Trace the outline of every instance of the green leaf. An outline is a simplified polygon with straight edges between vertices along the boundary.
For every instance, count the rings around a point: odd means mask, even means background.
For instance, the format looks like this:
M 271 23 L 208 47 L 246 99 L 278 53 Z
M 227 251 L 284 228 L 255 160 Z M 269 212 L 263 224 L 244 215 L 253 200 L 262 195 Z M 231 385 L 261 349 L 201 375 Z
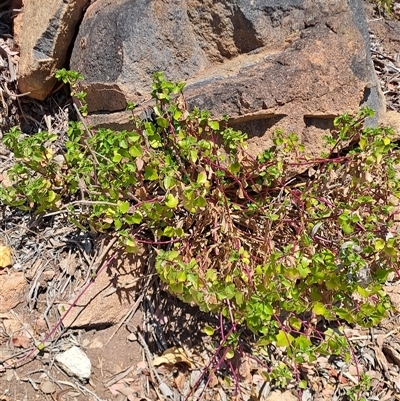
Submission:
M 390 272 L 389 270 L 382 268 L 384 269 L 377 269 L 375 273 L 375 275 L 381 284 L 388 280 L 388 276 Z
M 368 143 L 366 138 L 365 137 L 361 137 L 359 141 L 359 146 L 361 150 L 365 150 L 367 143 Z
M 205 198 L 201 196 L 199 197 L 195 200 L 195 206 L 199 207 L 203 207 L 207 206 L 207 202 Z
M 210 128 L 216 131 L 219 130 L 219 121 L 208 121 L 208 124 Z
M 271 304 L 267 303 L 265 303 L 262 305 L 263 313 L 266 315 L 271 316 L 274 312 L 274 310 Z
M 170 285 L 170 291 L 176 294 L 182 294 L 184 289 L 184 287 L 182 282 L 178 282 L 180 283 L 175 283 Z
M 272 215 L 268 215 L 268 218 L 272 221 L 277 221 L 279 219 L 279 215 L 275 214 L 270 214 Z
M 156 120 L 158 125 L 163 128 L 168 128 L 169 126 L 169 122 L 166 118 L 160 117 L 159 116 Z
M 144 175 L 145 179 L 149 180 L 150 181 L 154 181 L 158 179 L 158 173 L 156 169 L 152 167 L 148 166 L 146 166 Z
M 140 157 L 144 154 L 143 153 L 141 146 L 139 144 L 135 144 L 129 148 L 129 154 L 133 157 Z
M 325 306 L 321 303 L 319 302 L 315 302 L 312 309 L 313 312 L 318 315 L 323 316 L 325 315 L 327 311 Z
M 179 199 L 175 197 L 171 194 L 168 194 L 165 199 L 165 203 L 168 208 L 175 209 L 179 202 Z
M 130 142 L 135 142 L 140 141 L 138 140 L 142 137 L 138 134 L 140 133 L 134 132 L 130 132 L 129 131 L 128 136 Z
M 178 237 L 183 237 L 184 235 L 184 230 L 181 228 L 176 228 L 175 231 L 175 236 Z
M 364 288 L 360 286 L 357 286 L 357 291 L 362 297 L 367 298 L 371 295 L 371 292 Z
M 179 252 L 175 250 L 171 250 L 171 251 L 166 252 L 165 255 L 167 259 L 167 260 L 171 261 L 175 260 L 179 258 L 180 254 Z
M 133 238 L 129 237 L 124 239 L 124 243 L 126 246 L 130 246 L 133 247 L 137 246 L 137 243 Z
M 380 238 L 378 238 L 375 242 L 375 251 L 379 251 L 383 249 L 384 249 L 386 244 L 384 240 Z
M 292 328 L 298 331 L 301 329 L 302 323 L 300 319 L 293 316 L 289 318 L 289 323 Z
M 277 335 L 276 338 L 276 345 L 279 347 L 286 347 L 290 346 L 290 345 L 294 339 L 294 337 L 288 333 L 284 332 L 285 331 L 280 330 Z
M 123 224 L 121 220 L 119 219 L 115 219 L 114 221 L 114 225 L 116 230 L 120 230 Z
M 353 233 L 354 232 L 354 228 L 351 225 L 347 224 L 342 224 L 341 227 L 344 233 L 348 235 Z
M 206 280 L 212 282 L 214 282 L 217 278 L 217 274 L 216 270 L 212 269 L 208 269 L 206 272 Z
M 234 285 L 234 284 L 231 283 L 225 287 L 225 294 L 228 299 L 233 299 L 236 293 L 236 289 Z
M 132 215 L 129 215 L 125 216 L 125 219 L 126 223 L 131 225 L 134 224 L 141 224 L 143 216 L 142 216 L 140 212 L 136 212 Z
M 175 186 L 175 179 L 168 175 L 167 174 L 164 178 L 163 182 L 165 190 L 167 190 Z
M 184 271 L 180 271 L 177 275 L 177 281 L 180 282 L 185 282 L 187 277 L 185 272 Z
M 235 353 L 233 349 L 229 349 L 225 356 L 228 359 L 232 359 L 235 355 Z
M 194 149 L 193 148 L 190 152 L 190 159 L 193 163 L 197 163 L 196 162 L 198 158 L 198 151 Z
M 128 147 L 127 141 L 124 139 L 123 139 L 119 141 L 119 147 L 123 149 L 127 149 Z
M 244 301 L 244 297 L 242 292 L 237 292 L 235 295 L 235 301 L 238 306 L 241 306 L 242 305 Z
M 193 200 L 186 199 L 183 201 L 183 205 L 186 210 L 191 213 L 196 213 L 197 208 L 196 207 Z
M 215 331 L 211 326 L 207 325 L 203 328 L 203 330 L 208 336 L 212 336 L 213 335 Z
M 207 182 L 207 175 L 205 171 L 201 171 L 198 176 L 197 179 L 197 184 L 203 184 Z
M 355 320 L 352 314 L 346 309 L 342 308 L 343 309 L 337 309 L 335 312 L 338 317 L 348 322 L 349 323 L 354 323 L 355 321 Z
M 390 247 L 386 246 L 383 251 L 384 251 L 384 252 L 387 256 L 394 257 L 397 255 L 397 252 L 395 248 Z
M 162 113 L 159 107 L 157 105 L 153 107 L 153 109 L 156 115 L 160 117 L 162 116 Z
M 114 150 L 114 152 L 112 160 L 115 163 L 119 163 L 121 161 L 122 157 L 122 156 L 119 152 L 118 150 Z
M 131 111 L 135 109 L 137 105 L 133 102 L 129 100 L 127 102 L 126 110 L 127 110 Z
M 51 190 L 50 192 L 49 190 L 48 197 L 48 202 L 52 203 L 53 202 L 54 202 L 57 197 L 57 194 L 55 192 Z
M 296 348 L 302 351 L 307 351 L 312 345 L 311 341 L 307 336 L 302 334 L 295 338 L 294 345 L 295 343 Z
M 317 287 L 312 286 L 310 296 L 312 301 L 320 301 L 322 298 L 321 294 Z
M 175 230 L 172 226 L 168 226 L 164 228 L 163 233 L 164 236 L 171 237 L 175 236 Z
M 228 169 L 232 174 L 236 174 L 241 171 L 241 166 L 239 162 L 234 162 L 236 163 L 232 163 L 229 167 Z
M 128 201 L 124 202 L 118 201 L 118 208 L 120 212 L 124 214 L 127 213 L 130 207 L 130 203 Z
M 182 111 L 181 111 L 177 109 L 176 111 L 175 109 L 173 116 L 174 120 L 178 121 L 182 115 Z
M 298 384 L 299 388 L 303 389 L 303 390 L 307 389 L 308 385 L 306 380 L 300 380 L 300 382 Z
M 384 137 L 383 140 L 384 145 L 386 146 L 390 144 L 391 142 L 390 138 L 386 137 Z

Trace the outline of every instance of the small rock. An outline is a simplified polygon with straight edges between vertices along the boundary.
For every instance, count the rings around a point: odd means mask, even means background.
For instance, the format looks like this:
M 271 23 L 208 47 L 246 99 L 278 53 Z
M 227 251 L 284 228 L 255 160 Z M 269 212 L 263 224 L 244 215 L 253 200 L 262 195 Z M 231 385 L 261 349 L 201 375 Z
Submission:
M 46 380 L 40 386 L 40 390 L 45 394 L 52 394 L 56 392 L 56 388 L 54 384 L 50 381 Z
M 26 283 L 23 272 L 13 272 L 9 275 L 5 274 L 0 276 L 0 312 L 8 312 L 22 301 L 24 300 L 23 293 Z
M 54 277 L 55 276 L 55 272 L 52 270 L 45 270 L 41 275 L 41 279 L 46 282 L 47 282 L 51 281 Z
M 76 346 L 72 346 L 68 350 L 57 355 L 55 359 L 60 365 L 67 374 L 78 377 L 81 381 L 86 381 L 90 378 L 91 372 L 91 362 L 87 356 L 80 348 Z
M 311 391 L 309 389 L 305 389 L 303 392 L 301 401 L 311 401 L 313 399 Z
M 8 369 L 6 372 L 6 380 L 7 382 L 11 382 L 14 378 L 15 377 L 15 373 L 14 369 Z

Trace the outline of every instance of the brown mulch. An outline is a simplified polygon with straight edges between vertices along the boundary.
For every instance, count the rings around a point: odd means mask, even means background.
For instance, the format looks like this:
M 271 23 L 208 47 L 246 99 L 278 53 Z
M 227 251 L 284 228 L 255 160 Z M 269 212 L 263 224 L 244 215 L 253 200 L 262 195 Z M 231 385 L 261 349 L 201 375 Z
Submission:
M 400 339 L 398 310 L 378 327 L 371 329 L 346 328 L 345 334 L 352 347 L 351 361 L 321 357 L 314 363 L 301 365 L 299 375 L 308 382 L 308 388 L 299 394 L 296 380 L 288 381 L 285 390 L 273 387 L 266 379 L 267 366 L 282 361 L 289 362 L 281 350 L 275 348 L 269 356 L 252 354 L 253 337 L 243 335 L 242 352 L 230 361 L 220 363 L 219 336 L 207 337 L 201 329 L 206 324 L 219 326 L 218 319 L 182 303 L 168 295 L 157 280 L 149 280 L 135 299 L 141 295 L 141 317 L 129 316 L 121 322 L 120 327 L 94 328 L 87 330 L 58 326 L 43 352 L 36 352 L 33 342 L 44 341 L 48 333 L 56 327 L 61 317 L 58 303 L 75 289 L 79 290 L 87 283 L 94 256 L 99 247 L 94 237 L 80 233 L 60 215 L 42 218 L 3 207 L 0 211 L 0 240 L 13 249 L 14 264 L 12 268 L 0 271 L 0 276 L 22 274 L 28 284 L 23 293 L 23 301 L 5 313 L 0 313 L 0 401 L 10 401 L 38 399 L 63 401 L 70 400 L 111 400 L 182 399 L 229 400 L 233 399 L 278 401 L 299 399 L 304 400 L 351 400 L 348 394 L 360 383 L 361 374 L 366 374 L 371 380 L 369 388 L 356 390 L 354 399 L 377 400 L 400 400 Z M 18 52 L 14 46 L 9 15 L 5 4 L 0 6 L 0 139 L 11 126 L 19 125 L 26 135 L 42 129 L 55 131 L 62 139 L 66 132 L 68 120 L 77 118 L 65 87 L 43 102 L 39 102 L 18 93 L 16 82 Z M 400 45 L 397 52 L 385 49 L 377 35 L 371 32 L 371 49 L 373 61 L 385 95 L 388 109 L 400 112 Z M 93 366 L 93 377 L 88 384 L 64 374 L 54 362 L 54 355 L 73 344 L 78 344 L 90 354 Z M 396 306 L 400 309 L 400 291 L 394 275 L 386 290 Z M 12 155 L 0 144 L 0 177 L 13 162 Z M 74 265 L 64 266 L 62 261 L 74 259 Z M 381 19 L 381 15 L 375 13 L 370 18 Z M 150 276 L 154 273 L 151 269 L 142 274 Z M 135 359 L 131 356 L 136 352 L 140 357 Z M 104 344 L 97 347 L 92 344 Z

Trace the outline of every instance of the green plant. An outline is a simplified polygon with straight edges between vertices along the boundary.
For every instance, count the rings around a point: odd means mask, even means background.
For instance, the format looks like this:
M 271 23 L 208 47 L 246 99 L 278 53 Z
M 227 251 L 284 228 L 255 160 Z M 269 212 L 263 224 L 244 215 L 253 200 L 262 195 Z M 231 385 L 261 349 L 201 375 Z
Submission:
M 376 5 L 378 9 L 378 12 L 381 13 L 382 11 L 386 13 L 390 16 L 394 13 L 392 13 L 393 0 L 370 0 L 370 2 Z
M 371 382 L 372 378 L 364 373 L 361 373 L 359 380 L 359 383 L 351 388 L 347 390 L 347 395 L 351 401 L 367 401 L 367 397 L 364 396 L 364 393 L 369 391 L 371 387 Z
M 67 70 L 64 68 L 57 71 L 55 75 L 56 79 L 60 80 L 65 84 L 69 84 L 71 88 L 71 96 L 75 98 L 80 104 L 79 109 L 80 113 L 84 116 L 87 116 L 87 108 L 86 97 L 87 93 L 83 91 L 78 91 L 79 81 L 85 79 L 79 72 L 71 70 Z
M 284 347 L 295 371 L 298 365 L 315 360 L 318 354 L 338 354 L 348 360 L 350 356 L 346 339 L 339 329 L 318 328 L 318 320 L 354 323 L 369 327 L 377 324 L 390 307 L 382 287 L 390 271 L 398 271 L 398 234 L 394 220 L 400 191 L 395 169 L 399 155 L 388 128 L 363 128 L 363 121 L 374 112 L 366 107 L 355 117 L 345 114 L 335 119 L 336 131 L 326 138 L 326 152 L 319 158 L 309 158 L 295 134 L 276 133 L 273 147 L 254 157 L 246 152 L 246 135 L 227 126 L 226 120 L 216 122 L 207 111 L 186 109 L 181 93 L 185 85 L 166 81 L 162 73 L 156 73 L 153 81 L 154 120 L 141 120 L 133 116 L 135 130 L 118 132 L 108 129 L 89 130 L 82 122 L 71 122 L 63 148 L 57 148 L 54 134 L 44 132 L 28 137 L 15 128 L 5 135 L 4 142 L 13 152 L 17 161 L 9 173 L 13 186 L 0 189 L 0 199 L 6 204 L 39 213 L 66 213 L 79 228 L 96 232 L 116 230 L 127 250 L 134 252 L 140 244 L 148 244 L 157 248 L 156 270 L 170 291 L 186 302 L 197 304 L 202 310 L 220 314 L 221 318 L 230 321 L 232 328 L 228 337 L 220 327 L 226 359 L 231 358 L 239 347 L 240 327 L 244 325 L 257 335 L 259 355 L 263 355 L 267 346 Z M 280 385 L 285 385 L 287 365 L 271 366 L 270 378 Z M 63 72 L 60 77 L 75 85 L 79 75 Z

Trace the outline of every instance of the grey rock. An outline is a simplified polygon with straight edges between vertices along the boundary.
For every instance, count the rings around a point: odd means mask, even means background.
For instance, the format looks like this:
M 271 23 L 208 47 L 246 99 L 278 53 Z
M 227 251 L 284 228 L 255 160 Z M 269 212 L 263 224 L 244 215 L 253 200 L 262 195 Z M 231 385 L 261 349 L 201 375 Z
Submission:
M 226 114 L 230 116 L 232 125 L 250 134 L 250 151 L 259 152 L 271 144 L 269 133 L 278 128 L 298 133 L 301 140 L 317 154 L 322 149 L 321 139 L 332 127 L 334 117 L 346 111 L 356 113 L 361 105 L 368 104 L 377 111 L 377 119 L 384 108 L 384 102 L 369 54 L 368 33 L 362 0 L 280 0 L 235 0 L 169 0 L 161 3 L 155 0 L 129 0 L 121 1 L 97 0 L 86 12 L 72 52 L 71 67 L 86 76 L 81 89 L 87 91 L 92 126 L 102 122 L 114 127 L 129 128 L 128 114 L 123 112 L 127 99 L 144 106 L 149 99 L 152 73 L 163 70 L 169 80 L 186 81 L 185 97 L 190 107 L 198 106 L 210 110 L 217 119 Z

